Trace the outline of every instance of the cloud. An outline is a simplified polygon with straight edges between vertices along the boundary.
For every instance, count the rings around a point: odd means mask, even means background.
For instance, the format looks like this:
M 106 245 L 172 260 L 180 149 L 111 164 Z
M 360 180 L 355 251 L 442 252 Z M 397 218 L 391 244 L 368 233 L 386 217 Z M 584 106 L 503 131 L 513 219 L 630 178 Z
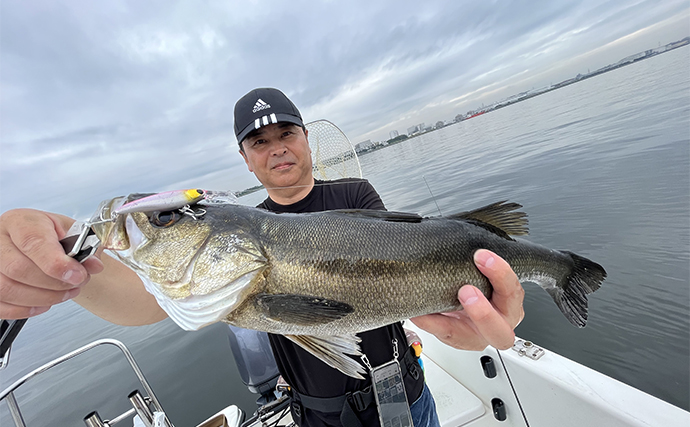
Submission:
M 139 191 L 154 191 L 199 180 L 240 189 L 257 183 L 238 155 L 232 127 L 233 103 L 253 87 L 271 86 L 283 89 L 301 109 L 306 120 L 326 118 L 336 123 L 354 141 L 386 138 L 390 129 L 403 130 L 416 123 L 451 119 L 454 115 L 558 78 L 571 77 L 600 59 L 585 55 L 615 41 L 638 52 L 652 46 L 637 44 L 646 28 L 655 27 L 654 34 L 663 34 L 659 24 L 688 11 L 688 2 L 519 1 L 505 2 L 446 1 L 322 2 L 301 1 L 209 2 L 54 2 L 45 0 L 32 2 L 2 2 L 0 10 L 0 192 L 24 195 L 0 199 L 0 210 L 26 205 L 70 213 L 84 211 L 103 197 Z M 624 56 L 606 58 L 612 63 Z M 620 46 L 608 53 L 623 52 Z

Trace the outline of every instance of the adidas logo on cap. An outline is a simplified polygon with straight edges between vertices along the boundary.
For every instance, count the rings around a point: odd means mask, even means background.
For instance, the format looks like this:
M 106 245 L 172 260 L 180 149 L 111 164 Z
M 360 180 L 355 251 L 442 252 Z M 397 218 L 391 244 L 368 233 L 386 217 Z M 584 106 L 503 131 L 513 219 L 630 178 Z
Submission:
M 271 108 L 270 104 L 268 104 L 262 100 L 260 99 L 258 99 L 253 108 L 252 112 L 255 113 L 262 110 L 266 109 Z

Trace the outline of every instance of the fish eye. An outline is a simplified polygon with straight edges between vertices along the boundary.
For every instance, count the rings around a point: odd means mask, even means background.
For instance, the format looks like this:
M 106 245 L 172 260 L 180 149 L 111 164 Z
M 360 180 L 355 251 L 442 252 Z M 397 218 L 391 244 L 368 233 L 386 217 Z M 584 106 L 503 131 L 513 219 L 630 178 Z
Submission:
M 160 212 L 156 211 L 158 212 L 153 212 L 149 220 L 151 224 L 155 227 L 168 227 L 172 225 L 180 219 L 181 215 L 176 211 L 164 211 Z

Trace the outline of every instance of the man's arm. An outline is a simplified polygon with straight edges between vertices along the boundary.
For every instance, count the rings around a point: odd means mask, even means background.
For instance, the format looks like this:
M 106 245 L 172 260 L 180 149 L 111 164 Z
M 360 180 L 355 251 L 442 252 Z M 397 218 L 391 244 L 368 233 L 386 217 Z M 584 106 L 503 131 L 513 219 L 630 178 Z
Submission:
M 90 281 L 81 287 L 81 292 L 73 300 L 94 314 L 113 323 L 125 326 L 134 326 L 152 324 L 164 319 L 168 316 L 160 307 L 153 296 L 145 288 L 139 277 L 130 268 L 104 253 L 101 257 L 104 267 L 103 272 L 93 276 Z
M 107 256 L 102 256 L 102 261 L 94 256 L 82 264 L 67 256 L 59 242 L 74 221 L 66 216 L 29 209 L 19 209 L 5 212 L 0 218 L 0 318 L 7 319 L 28 318 L 45 312 L 53 305 L 72 299 L 93 313 L 111 322 L 123 325 L 138 325 L 154 323 L 165 318 L 165 314 L 145 288 L 136 274 L 119 262 Z

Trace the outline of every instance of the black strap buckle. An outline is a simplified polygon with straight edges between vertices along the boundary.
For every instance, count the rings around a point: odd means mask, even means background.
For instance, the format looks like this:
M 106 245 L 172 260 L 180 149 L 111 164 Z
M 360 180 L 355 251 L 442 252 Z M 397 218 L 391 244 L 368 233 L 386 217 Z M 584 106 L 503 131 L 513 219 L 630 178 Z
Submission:
M 412 364 L 408 366 L 408 371 L 414 380 L 418 380 L 420 375 L 420 367 L 418 363 L 417 362 L 413 362 Z
M 302 407 L 300 403 L 294 400 L 292 402 L 292 414 L 297 418 L 301 418 L 301 411 Z
M 355 409 L 359 412 L 364 411 L 368 407 L 371 402 L 371 386 L 369 386 L 364 389 L 360 391 L 349 393 L 349 397 Z

